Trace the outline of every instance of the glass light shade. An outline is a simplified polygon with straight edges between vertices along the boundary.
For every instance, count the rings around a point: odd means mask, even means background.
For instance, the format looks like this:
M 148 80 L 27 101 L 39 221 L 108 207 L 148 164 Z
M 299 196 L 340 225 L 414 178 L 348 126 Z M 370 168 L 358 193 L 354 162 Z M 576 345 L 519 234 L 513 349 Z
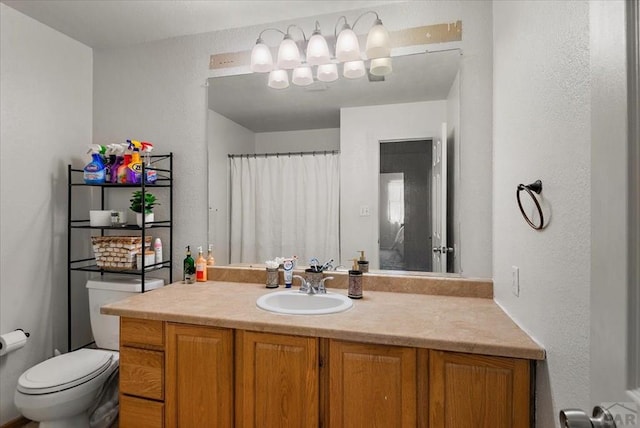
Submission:
M 278 57 L 277 64 L 278 68 L 285 69 L 293 69 L 301 64 L 301 59 L 299 50 L 295 42 L 287 34 L 280 44 L 278 52 Z
M 353 61 L 345 62 L 343 66 L 343 73 L 344 77 L 351 79 L 359 78 L 365 76 L 365 66 L 363 60 Z
M 313 83 L 313 76 L 312 72 L 311 67 L 305 66 L 296 67 L 293 71 L 292 76 L 292 83 L 298 86 L 307 86 Z
M 259 40 L 253 48 L 251 55 L 251 70 L 254 72 L 258 72 L 262 73 L 271 71 L 273 68 L 273 60 L 271 52 L 268 46 L 267 46 Z
M 275 89 L 284 89 L 289 87 L 289 81 L 287 71 L 280 69 L 272 70 L 269 75 L 268 86 Z
M 338 79 L 338 72 L 337 65 L 333 63 L 329 63 L 327 64 L 323 64 L 318 66 L 317 73 L 317 77 L 319 81 L 326 82 L 332 82 Z
M 365 51 L 367 58 L 372 59 L 376 58 L 389 57 L 391 51 L 389 34 L 388 32 L 379 19 L 374 26 L 370 30 L 368 34 Z
M 340 33 L 339 33 L 336 44 L 336 57 L 338 61 L 343 62 L 361 60 L 360 51 L 358 39 L 354 31 L 349 27 L 345 25 Z
M 392 62 L 391 58 L 387 57 L 388 58 L 377 58 L 371 60 L 370 69 L 370 73 L 375 76 L 385 76 L 391 74 L 392 70 Z
M 330 61 L 330 54 L 327 42 L 325 38 L 319 33 L 315 33 L 310 39 L 307 46 L 307 63 L 313 66 L 315 66 L 327 63 Z

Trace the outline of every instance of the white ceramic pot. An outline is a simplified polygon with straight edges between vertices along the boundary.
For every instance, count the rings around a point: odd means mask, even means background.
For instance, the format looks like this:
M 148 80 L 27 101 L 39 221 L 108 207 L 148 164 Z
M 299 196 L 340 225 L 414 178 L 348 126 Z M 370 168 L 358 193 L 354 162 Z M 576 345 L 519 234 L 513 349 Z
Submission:
M 146 213 L 144 219 L 145 225 L 154 221 L 154 213 Z M 142 227 L 143 220 L 142 217 L 142 213 L 136 213 L 136 220 L 139 227 Z

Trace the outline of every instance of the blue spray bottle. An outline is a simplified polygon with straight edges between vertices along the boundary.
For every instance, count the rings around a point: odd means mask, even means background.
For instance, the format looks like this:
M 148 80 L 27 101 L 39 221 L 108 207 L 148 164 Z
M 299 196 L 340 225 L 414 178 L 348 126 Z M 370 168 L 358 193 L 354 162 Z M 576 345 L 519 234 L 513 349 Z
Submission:
M 92 160 L 84 168 L 84 180 L 86 184 L 101 184 L 105 183 L 105 167 L 102 156 L 103 147 L 99 145 L 91 145 L 89 151 L 87 152 L 91 154 Z

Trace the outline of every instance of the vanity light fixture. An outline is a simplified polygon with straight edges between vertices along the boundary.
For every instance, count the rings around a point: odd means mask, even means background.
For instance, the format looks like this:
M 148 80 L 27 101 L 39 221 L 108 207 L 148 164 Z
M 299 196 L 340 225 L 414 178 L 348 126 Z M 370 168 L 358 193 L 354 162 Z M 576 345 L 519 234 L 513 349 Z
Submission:
M 306 54 L 307 63 L 312 66 L 318 66 L 330 62 L 330 54 L 328 44 L 326 40 L 321 34 L 318 21 L 314 22 L 316 27 L 307 45 L 307 56 Z
M 292 83 L 298 86 L 307 86 L 313 83 L 313 75 L 311 67 L 307 65 L 302 65 L 295 68 L 292 73 Z
M 275 89 L 284 89 L 289 87 L 289 81 L 287 71 L 282 69 L 276 69 L 269 72 L 268 86 Z
M 341 30 L 337 35 L 336 48 L 336 57 L 339 62 L 344 62 L 361 60 L 360 48 L 357 36 L 347 22 L 345 16 L 342 16 L 337 20 L 344 19 L 344 24 Z M 336 24 L 336 30 L 337 28 L 337 22 Z M 336 33 L 335 29 L 333 33 Z
M 318 66 L 317 73 L 317 80 L 324 82 L 332 82 L 338 79 L 338 71 L 336 63 L 328 63 L 324 64 Z
M 367 11 L 359 16 L 350 27 L 346 16 L 339 17 L 334 28 L 335 46 L 335 56 L 331 57 L 328 42 L 321 34 L 319 22 L 315 21 L 315 28 L 308 42 L 304 31 L 295 24 L 290 25 L 285 32 L 275 28 L 267 28 L 261 32 L 251 53 L 251 72 L 269 73 L 268 87 L 282 89 L 289 87 L 289 78 L 287 70 L 292 70 L 291 82 L 299 87 L 310 85 L 314 80 L 312 67 L 316 67 L 316 79 L 323 82 L 332 82 L 339 78 L 337 63 L 343 63 L 342 71 L 345 78 L 354 79 L 363 77 L 366 73 L 365 60 L 369 61 L 369 71 L 374 76 L 386 76 L 392 72 L 391 48 L 389 34 L 377 13 L 373 11 Z M 375 14 L 375 21 L 367 36 L 364 59 L 360 50 L 358 38 L 353 30 L 362 17 L 369 14 Z M 271 50 L 263 41 L 262 36 L 265 31 L 276 31 L 284 36 L 279 46 L 276 65 L 274 66 Z M 302 51 L 307 57 L 302 56 L 299 47 L 290 34 L 292 28 L 299 29 L 303 37 L 302 45 L 307 47 Z M 338 26 L 342 21 L 342 27 L 338 32 Z
M 365 68 L 364 61 L 360 60 L 355 61 L 351 61 L 343 63 L 343 76 L 350 79 L 354 79 L 359 78 L 365 75 Z

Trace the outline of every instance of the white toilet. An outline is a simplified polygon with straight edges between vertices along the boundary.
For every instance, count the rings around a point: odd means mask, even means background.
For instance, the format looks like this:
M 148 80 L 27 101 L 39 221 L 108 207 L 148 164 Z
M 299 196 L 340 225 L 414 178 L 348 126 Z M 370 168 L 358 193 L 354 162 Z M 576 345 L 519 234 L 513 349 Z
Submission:
M 89 428 L 89 410 L 97 403 L 104 384 L 118 367 L 119 361 L 119 317 L 100 314 L 100 306 L 117 301 L 141 292 L 141 278 L 111 277 L 101 279 L 91 279 L 87 283 L 89 298 L 91 326 L 96 346 L 101 349 L 89 349 L 85 348 L 51 358 L 29 369 L 20 376 L 14 399 L 16 407 L 26 418 L 40 422 L 40 428 Z M 145 291 L 161 287 L 165 284 L 159 279 L 145 279 Z

